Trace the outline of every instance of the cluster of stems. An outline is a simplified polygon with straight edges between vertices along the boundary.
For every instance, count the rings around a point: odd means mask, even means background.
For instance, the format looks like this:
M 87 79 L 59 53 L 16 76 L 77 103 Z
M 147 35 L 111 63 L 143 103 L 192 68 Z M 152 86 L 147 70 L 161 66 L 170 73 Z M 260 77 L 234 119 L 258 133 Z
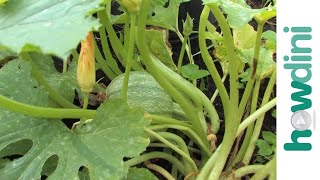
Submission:
M 145 70 L 133 59 L 135 46 L 139 52 L 146 69 L 182 109 L 186 115 L 188 121 L 181 121 L 171 117 L 149 114 L 144 117 L 151 120 L 151 125 L 145 128 L 145 132 L 151 139 L 150 146 L 168 148 L 170 153 L 157 151 L 145 153 L 124 163 L 129 167 L 145 162 L 147 167 L 160 173 L 169 179 L 177 178 L 177 171 L 188 178 L 195 177 L 200 180 L 209 179 L 215 180 L 219 178 L 225 167 L 230 170 L 239 162 L 243 162 L 245 166 L 236 170 L 233 175 L 238 178 L 253 173 L 253 179 L 262 179 L 269 175 L 272 180 L 276 159 L 275 157 L 265 165 L 249 165 L 255 148 L 255 143 L 259 136 L 265 113 L 276 105 L 276 99 L 270 100 L 275 83 L 276 75 L 275 70 L 270 78 L 261 103 L 258 109 L 258 100 L 261 80 L 255 75 L 259 57 L 263 27 L 266 21 L 275 16 L 275 13 L 264 14 L 254 17 L 258 24 L 253 63 L 254 65 L 251 69 L 251 78 L 247 83 L 242 97 L 239 99 L 239 72 L 240 60 L 237 55 L 232 33 L 224 15 L 217 4 L 213 3 L 205 5 L 200 17 L 199 32 L 199 45 L 202 58 L 217 88 L 217 92 L 222 100 L 224 112 L 225 131 L 223 139 L 217 149 L 213 149 L 207 137 L 208 131 L 212 134 L 217 133 L 220 127 L 220 123 L 218 115 L 210 100 L 193 84 L 179 76 L 184 52 L 190 53 L 190 48 L 186 50 L 188 37 L 179 36 L 182 41 L 182 46 L 178 63 L 178 73 L 172 70 L 159 61 L 150 51 L 146 39 L 146 29 L 150 6 L 149 0 L 142 0 L 138 11 L 128 11 L 127 21 L 124 27 L 124 43 L 119 39 L 113 27 L 110 11 L 111 2 L 107 3 L 105 10 L 101 10 L 97 14 L 102 26 L 98 29 L 102 44 L 102 53 L 94 41 L 94 55 L 98 65 L 111 80 L 123 73 L 118 66 L 117 61 L 111 53 L 113 51 L 116 57 L 125 69 L 125 73 L 122 92 L 122 98 L 126 103 L 127 99 L 129 75 L 131 70 Z M 33 63 L 29 53 L 22 53 L 21 57 L 32 64 L 32 74 L 39 84 L 43 86 L 48 93 L 50 98 L 64 108 L 57 108 L 39 107 L 21 103 L 0 95 L 0 108 L 36 117 L 60 119 L 65 118 L 94 118 L 96 110 L 86 110 L 89 96 L 85 96 L 84 108 L 80 109 L 67 100 L 50 86 L 43 77 L 38 67 Z M 223 45 L 226 47 L 230 66 L 227 74 L 221 78 L 210 54 L 206 42 L 206 32 L 208 24 L 208 17 L 211 11 L 215 17 L 223 34 Z M 156 158 L 164 159 L 172 163 L 172 173 L 157 165 L 152 164 L 148 161 Z M 232 158 L 228 158 L 235 141 L 246 129 L 242 145 Z M 201 154 L 201 161 L 197 162 L 191 157 L 192 153 Z M 229 78 L 229 94 L 223 82 L 228 74 Z M 205 114 L 210 119 L 211 129 L 207 126 Z M 166 130 L 171 129 L 183 134 L 180 136 Z M 74 50 L 72 55 L 76 60 L 80 55 Z M 188 137 L 192 145 L 187 144 L 182 137 Z M 250 112 L 245 116 L 245 109 L 249 104 Z M 197 145 L 199 149 L 192 147 L 193 142 Z M 176 153 L 179 157 L 172 155 Z

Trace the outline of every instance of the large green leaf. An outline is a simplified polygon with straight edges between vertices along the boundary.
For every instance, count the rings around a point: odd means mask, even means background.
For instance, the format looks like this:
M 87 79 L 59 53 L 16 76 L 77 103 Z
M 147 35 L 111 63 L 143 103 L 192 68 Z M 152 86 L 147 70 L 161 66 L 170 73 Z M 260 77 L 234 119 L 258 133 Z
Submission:
M 276 33 L 274 31 L 268 30 L 262 33 L 262 37 L 266 40 L 265 42 L 265 46 L 269 49 L 276 50 Z
M 228 15 L 227 19 L 231 28 L 239 28 L 241 27 L 250 21 L 251 21 L 254 16 L 265 11 L 267 11 L 267 8 L 259 9 L 251 9 L 251 7 L 243 0 L 202 0 L 204 4 L 216 3 L 217 4 L 221 7 L 224 12 Z
M 254 47 L 256 38 L 256 32 L 252 26 L 248 24 L 245 24 L 245 25 L 238 29 L 236 29 L 233 31 L 234 41 L 235 46 L 240 49 L 249 49 Z
M 158 180 L 158 178 L 152 173 L 147 169 L 143 168 L 130 168 L 129 171 L 128 175 L 126 180 Z
M 273 57 L 274 51 L 272 50 L 266 49 L 265 47 L 261 47 L 260 49 L 259 60 L 256 72 L 256 76 L 260 79 L 262 79 L 266 78 L 270 76 L 274 70 L 276 66 L 276 64 L 273 59 Z M 246 57 L 245 58 L 249 65 L 252 66 L 253 57 L 254 53 L 254 49 L 253 48 L 251 49 L 240 49 L 241 54 L 242 52 L 242 58 Z
M 6 48 L 0 46 L 0 66 L 10 60 L 13 59 L 17 58 L 17 54 L 11 51 Z
M 171 46 L 168 40 L 168 32 L 167 30 L 153 29 L 149 29 L 146 32 L 146 36 L 148 46 L 149 44 L 150 50 L 159 60 L 160 60 L 171 69 L 176 71 L 177 69 L 176 65 L 175 65 L 173 60 L 172 57 L 173 52 L 172 51 Z
M 179 12 L 179 8 L 180 4 L 186 2 L 191 1 L 189 0 L 167 0 L 169 1 L 169 5 L 166 7 L 163 6 L 158 4 L 154 8 L 154 14 L 151 19 L 150 23 L 154 25 L 162 27 L 175 31 L 178 29 L 178 20 L 177 22 Z
M 0 94 L 13 99 L 20 102 L 36 105 L 43 106 L 47 106 L 48 98 L 47 94 L 42 87 L 39 87 L 35 80 L 31 80 L 31 67 L 29 63 L 20 59 L 16 59 L 18 60 L 13 60 L 8 63 L 0 69 Z M 2 117 L 0 112 L 0 119 Z
M 49 120 L 29 117 L 9 112 L 0 108 L 0 151 L 1 157 L 12 155 L 6 148 L 14 144 L 18 150 L 24 143 L 15 143 L 24 140 L 28 140 L 32 141 L 32 147 L 23 157 L 10 161 L 1 160 L 0 179 L 40 179 L 41 173 L 43 168 L 56 167 L 48 179 L 79 179 L 78 171 L 83 167 L 87 168 L 91 179 L 120 179 L 126 175 L 127 170 L 123 162 L 123 157 L 132 157 L 137 156 L 145 149 L 149 142 L 144 133 L 143 129 L 148 123 L 144 118 L 144 114 L 142 110 L 128 110 L 126 105 L 120 101 L 108 101 L 100 106 L 92 122 L 88 123 L 82 128 L 78 128 L 74 131 L 69 130 L 60 120 Z M 30 65 L 26 62 L 18 60 L 10 61 L 10 62 L 0 69 L 0 94 L 14 99 L 18 101 L 40 106 L 46 106 L 48 103 L 48 98 L 46 92 L 40 87 L 38 87 L 34 80 L 30 79 Z M 58 161 L 48 161 L 58 164 L 49 166 L 47 160 L 54 156 L 58 156 Z M 46 163 L 46 167 L 42 166 Z
M 44 78 L 48 83 L 51 87 L 52 87 L 57 91 L 61 93 L 61 95 L 71 102 L 73 102 L 73 101 L 75 94 L 75 89 L 77 89 L 78 88 L 76 76 L 76 60 L 71 63 L 68 71 L 64 73 L 61 73 L 57 71 L 50 56 L 46 56 L 42 54 L 38 53 L 30 53 L 30 55 L 33 61 L 38 68 L 41 72 Z M 77 91 L 80 92 L 82 91 Z
M 41 51 L 45 53 L 54 54 L 63 58 L 64 60 L 70 53 L 71 49 L 75 48 L 81 39 L 85 39 L 87 32 L 94 29 L 98 30 L 99 24 L 97 20 L 89 16 L 89 12 L 93 13 L 95 9 L 99 8 L 99 3 L 103 0 L 40 0 L 9 0 L 5 7 L 0 7 L 0 45 L 3 45 L 18 53 L 22 51 Z

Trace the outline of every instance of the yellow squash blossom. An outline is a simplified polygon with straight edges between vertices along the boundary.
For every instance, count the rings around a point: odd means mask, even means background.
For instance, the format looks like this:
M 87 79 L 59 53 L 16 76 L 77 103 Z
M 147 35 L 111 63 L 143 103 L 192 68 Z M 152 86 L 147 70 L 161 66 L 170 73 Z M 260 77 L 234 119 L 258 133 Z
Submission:
M 81 89 L 84 93 L 90 93 L 96 81 L 95 82 L 96 77 L 95 66 L 94 47 L 93 42 L 93 35 L 91 31 L 87 36 L 86 40 L 85 41 L 81 41 L 81 48 L 77 69 L 77 77 L 78 83 Z

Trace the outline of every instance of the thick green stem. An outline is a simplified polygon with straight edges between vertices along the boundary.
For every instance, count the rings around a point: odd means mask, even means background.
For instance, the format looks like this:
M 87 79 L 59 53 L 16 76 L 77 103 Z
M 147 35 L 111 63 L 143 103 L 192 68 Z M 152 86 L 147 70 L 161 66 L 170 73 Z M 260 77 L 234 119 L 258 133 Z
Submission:
M 158 132 L 159 135 L 166 139 L 174 142 L 178 145 L 179 149 L 183 151 L 184 152 L 186 156 L 190 157 L 190 155 L 187 146 L 182 138 L 175 134 L 168 132 Z M 184 164 L 188 172 L 192 172 L 192 168 L 193 169 L 196 171 L 198 170 L 193 168 L 195 167 L 197 167 L 194 161 L 191 161 L 185 158 L 183 158 L 182 161 Z
M 98 18 L 100 19 L 102 24 L 103 24 L 107 31 L 109 39 L 111 43 L 112 48 L 116 55 L 120 61 L 120 62 L 125 68 L 126 64 L 126 61 L 125 56 L 127 52 L 119 39 L 116 34 L 116 32 L 115 32 L 109 17 L 108 16 L 106 11 L 104 10 L 102 10 L 97 13 L 98 14 Z M 135 60 L 133 63 L 133 69 L 136 70 L 143 70 L 143 68 L 139 66 L 137 62 Z
M 89 100 L 89 93 L 84 93 L 83 105 L 83 109 L 87 109 Z
M 247 84 L 246 83 L 246 87 L 241 99 L 239 107 L 239 115 L 241 115 L 242 116 L 244 112 L 246 105 L 247 104 L 252 92 L 253 87 L 255 83 L 255 79 L 254 78 L 250 78 Z
M 258 23 L 258 27 L 257 30 L 255 46 L 254 51 L 254 55 L 252 68 L 251 73 L 251 78 L 254 78 L 255 76 L 256 71 L 259 61 L 260 49 L 261 45 L 261 41 L 263 29 L 264 23 Z
M 234 44 L 234 40 L 229 26 L 226 19 L 218 6 L 218 5 L 213 3 L 208 5 L 210 7 L 211 11 L 214 15 L 218 22 L 220 27 L 223 34 L 223 42 L 226 48 L 226 49 L 228 56 L 229 65 L 230 83 L 230 101 L 234 101 L 230 103 L 233 107 L 232 111 L 236 110 L 233 108 L 238 108 L 239 95 L 238 90 L 239 85 L 238 80 L 238 74 L 239 66 L 241 61 L 236 54 L 236 49 Z
M 49 93 L 49 97 L 56 102 L 56 103 L 65 108 L 79 108 L 67 100 L 55 90 L 51 87 L 43 77 L 39 69 L 32 61 L 32 59 L 28 53 L 21 53 L 21 57 L 25 60 L 26 60 L 31 64 L 32 68 L 32 75 L 35 79 L 39 85 L 43 86 L 45 90 Z
M 30 105 L 18 102 L 8 98 L 1 95 L 0 96 L 0 107 L 4 109 L 6 109 L 10 111 L 34 117 L 45 118 L 54 118 L 56 119 L 71 118 L 75 119 L 80 118 L 92 118 L 95 116 L 96 112 L 95 110 L 91 110 L 73 109 L 51 108 L 48 108 Z
M 221 145 L 221 151 L 219 151 L 219 153 L 215 163 L 214 164 L 213 168 L 212 168 L 209 177 L 208 175 L 208 179 L 217 180 L 218 180 L 222 171 L 224 167 L 229 154 L 233 144 L 234 139 L 232 133 L 230 137 L 230 135 L 225 133 L 223 141 Z
M 255 122 L 258 118 L 271 109 L 276 106 L 276 98 L 274 98 L 274 99 L 270 101 L 264 105 L 248 117 L 241 123 L 239 127 L 237 132 L 237 136 L 241 134 L 249 125 Z
M 130 33 L 131 33 L 130 30 L 130 20 L 131 18 L 129 17 L 133 15 L 128 16 L 130 15 L 126 16 L 125 18 L 125 22 L 123 30 L 123 34 L 124 40 L 123 45 L 126 51 L 127 50 L 129 49 Z M 125 60 L 126 63 L 127 61 L 127 56 L 128 55 L 124 56 Z
M 240 161 L 241 161 L 244 156 L 248 146 L 253 132 L 254 126 L 253 124 L 250 124 L 246 131 L 246 134 L 240 149 L 232 163 L 232 166 L 230 166 L 231 169 L 233 166 Z M 255 85 L 252 96 L 251 105 L 250 114 L 252 114 L 256 111 L 258 99 L 259 98 L 260 82 L 262 81 L 258 80 Z
M 122 93 L 122 97 L 123 101 L 127 103 L 127 95 L 128 89 L 129 77 L 133 60 L 133 53 L 135 42 L 135 29 L 136 19 L 136 15 L 131 15 L 130 17 L 130 21 L 129 34 L 125 34 L 130 36 L 128 37 L 130 38 L 125 37 L 128 39 L 128 51 L 126 55 L 126 63 L 127 61 L 125 72 L 123 83 Z
M 169 68 L 165 65 L 158 59 L 154 56 L 151 56 L 151 59 L 154 65 L 169 82 L 182 91 L 193 101 L 196 107 L 200 107 L 202 104 L 201 99 L 199 99 L 198 93 L 195 93 L 195 91 L 197 92 L 199 91 L 195 90 L 199 88 L 194 87 L 191 83 Z
M 188 44 L 184 45 L 186 46 L 185 49 L 190 60 L 192 61 L 193 57 L 192 56 L 191 51 Z M 176 31 L 175 31 L 179 38 L 182 43 L 183 43 L 186 37 L 183 37 L 183 36 L 179 30 L 177 28 Z
M 194 86 L 189 82 L 173 71 L 158 60 L 153 56 L 152 56 L 151 60 L 152 60 L 154 64 L 164 77 L 168 80 L 187 95 L 194 103 L 199 109 L 201 108 L 201 112 L 202 112 L 202 108 L 199 106 L 203 105 L 204 108 L 208 113 L 211 123 L 212 130 L 214 134 L 218 131 L 220 127 L 220 123 L 217 111 L 216 110 L 210 101 L 204 93 L 199 89 Z M 207 130 L 207 126 L 205 121 L 204 120 L 200 122 L 205 132 Z
M 170 117 L 166 116 L 156 115 L 152 114 L 148 114 L 144 116 L 146 117 L 144 118 L 150 119 L 151 121 L 151 123 L 156 124 L 169 124 L 178 125 L 190 128 L 192 128 L 192 125 L 189 124 L 185 122 L 180 121 Z
M 245 166 L 238 169 L 234 172 L 234 177 L 237 178 L 242 178 L 243 176 L 247 176 L 246 175 L 255 173 L 260 170 L 265 166 L 263 165 L 247 165 L 249 166 Z
M 175 180 L 175 178 L 166 170 L 160 166 L 156 165 L 157 164 L 145 163 L 147 168 L 151 169 L 157 172 L 163 176 L 168 180 Z
M 113 57 L 109 47 L 108 40 L 106 34 L 105 28 L 102 25 L 99 29 L 99 33 L 103 50 L 104 55 L 106 60 L 106 64 L 109 66 L 116 76 L 122 74 L 122 71 L 120 70 L 116 61 Z
M 166 139 L 162 137 L 162 136 L 155 132 L 147 128 L 145 128 L 145 132 L 149 135 L 156 138 L 157 139 L 161 142 L 165 144 L 173 150 L 184 158 L 191 164 L 194 171 L 198 171 L 198 169 L 195 163 L 190 156 L 180 149 Z
M 148 127 L 152 130 L 165 129 L 169 128 L 174 129 L 175 129 L 179 130 L 186 134 L 190 139 L 198 145 L 207 156 L 209 156 L 211 155 L 211 151 L 210 150 L 197 134 L 190 128 L 188 127 L 178 125 L 166 124 L 162 124 L 160 125 L 156 125 Z
M 251 178 L 251 180 L 262 180 L 264 179 L 275 169 L 276 165 L 276 157 L 275 155 L 272 159 Z
M 157 147 L 168 148 L 168 146 L 162 143 L 150 143 L 148 147 Z M 189 147 L 187 147 L 189 152 L 200 154 L 202 153 L 201 150 L 188 146 Z
M 259 138 L 259 136 L 263 122 L 264 118 L 264 114 L 260 116 L 255 125 L 254 132 L 253 132 L 251 140 L 245 155 L 243 159 L 243 163 L 246 165 L 249 164 L 251 158 L 255 148 L 257 139 Z M 268 104 L 272 91 L 273 93 L 273 89 L 276 79 L 276 71 L 274 70 L 272 75 L 270 79 L 267 87 L 262 101 L 261 106 L 264 106 L 267 102 Z
M 97 61 L 100 67 L 107 76 L 110 79 L 114 79 L 116 76 L 112 70 L 110 68 L 106 62 L 106 61 L 103 57 L 97 45 L 96 41 L 94 41 L 94 44 L 95 58 Z
M 210 12 L 209 6 L 205 5 L 200 17 L 199 28 L 199 45 L 201 53 L 201 55 L 210 73 L 219 92 L 224 107 L 228 107 L 227 106 L 229 102 L 229 97 L 225 87 L 216 68 L 210 55 L 207 49 L 206 41 L 206 37 L 205 33 L 207 20 Z
M 187 40 L 185 37 L 182 43 L 182 47 L 180 52 L 178 61 L 177 72 L 180 74 L 182 63 L 184 56 L 184 55 L 186 48 Z
M 86 110 L 88 106 L 89 100 L 89 93 L 82 93 L 84 94 L 83 97 L 84 95 L 83 100 L 83 109 Z M 84 125 L 87 118 L 82 118 L 81 117 L 79 126 L 82 127 Z
M 212 170 L 212 168 L 215 164 L 219 154 L 221 150 L 221 146 L 219 146 L 216 150 L 210 157 L 204 166 L 201 170 L 199 175 L 198 175 L 196 179 L 199 180 L 207 180 L 207 176 L 209 175 L 211 170 Z
M 231 33 L 230 28 L 223 14 L 219 8 L 217 4 L 209 4 L 211 11 L 214 15 L 218 22 L 220 27 L 223 34 L 224 45 L 226 46 L 230 68 L 229 72 L 230 74 L 230 100 L 227 106 L 224 106 L 225 120 L 225 125 L 226 125 L 224 138 L 221 146 L 221 150 L 218 157 L 217 161 L 214 166 L 208 178 L 214 180 L 219 179 L 221 173 L 225 165 L 227 159 L 236 137 L 236 132 L 239 126 L 241 118 L 238 113 L 238 108 L 239 94 L 238 89 L 239 85 L 238 80 L 238 72 L 240 60 L 235 53 L 234 41 Z
M 78 61 L 79 57 L 79 55 L 77 51 L 75 50 L 77 49 L 73 49 L 72 52 L 72 61 Z
M 218 89 L 216 89 L 210 100 L 212 103 L 214 102 L 216 98 L 219 93 Z M 224 74 L 222 78 L 222 79 L 223 84 L 228 75 L 228 73 Z
M 277 177 L 276 172 L 277 171 L 276 164 L 275 164 L 272 169 L 269 176 L 269 180 L 276 180 Z
M 175 157 L 166 153 L 162 152 L 158 152 L 154 151 L 149 153 L 143 154 L 135 158 L 129 160 L 125 162 L 125 165 L 129 167 L 134 166 L 141 163 L 145 161 L 147 161 L 151 159 L 158 159 L 158 158 L 167 160 L 167 161 L 176 166 L 179 171 L 186 176 L 187 172 L 184 165 Z
M 123 66 L 125 67 L 125 63 L 121 60 L 123 59 L 125 54 L 125 50 L 121 42 L 117 36 L 115 30 L 114 30 L 111 22 L 110 19 L 107 14 L 106 10 L 102 10 L 97 13 L 98 17 L 99 18 L 101 23 L 103 24 L 107 31 L 109 39 L 110 39 L 111 45 L 116 55 L 120 61 Z
M 63 69 L 62 73 L 65 74 L 67 71 L 68 64 L 69 58 L 68 59 L 63 61 Z
M 146 40 L 145 32 L 146 30 L 146 21 L 148 13 L 149 5 L 150 5 L 148 0 L 144 0 L 141 9 L 138 22 L 139 22 L 137 34 L 137 45 L 142 58 L 144 63 L 149 71 L 153 76 L 156 80 L 166 91 L 181 107 L 186 113 L 189 117 L 195 131 L 201 138 L 205 143 L 206 139 L 206 135 L 201 123 L 195 111 L 194 112 L 194 107 L 191 102 L 187 99 L 178 91 L 174 88 L 172 84 L 167 81 L 162 75 L 152 61 Z M 209 142 L 208 144 L 207 142 L 208 146 L 209 148 Z

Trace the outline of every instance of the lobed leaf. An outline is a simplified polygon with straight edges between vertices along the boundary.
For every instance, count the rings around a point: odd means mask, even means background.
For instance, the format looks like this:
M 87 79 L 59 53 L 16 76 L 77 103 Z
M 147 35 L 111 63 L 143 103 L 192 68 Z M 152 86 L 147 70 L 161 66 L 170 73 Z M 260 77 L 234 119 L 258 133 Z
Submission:
M 276 136 L 273 132 L 267 131 L 263 131 L 262 134 L 263 139 L 270 143 L 271 144 L 276 145 Z
M 85 39 L 87 32 L 98 29 L 99 25 L 98 21 L 89 15 L 97 9 L 102 0 L 40 0 L 10 0 L 4 7 L 0 7 L 0 45 L 3 45 L 18 53 L 25 51 L 41 51 L 48 54 L 53 54 L 65 59 L 70 54 L 71 50 L 77 46 L 81 39 Z
M 146 36 L 148 46 L 149 45 L 151 53 L 152 53 L 167 66 L 170 68 L 175 71 L 177 68 L 172 58 L 172 54 L 173 54 L 172 50 L 171 45 L 168 40 L 168 31 L 163 29 L 148 29 L 146 32 Z
M 158 180 L 158 178 L 151 172 L 147 169 L 143 168 L 130 168 L 129 171 L 128 175 L 126 180 Z
M 273 150 L 271 146 L 264 140 L 258 139 L 256 143 L 259 149 L 258 152 L 259 155 L 266 156 L 271 155 L 273 152 Z
M 169 30 L 176 31 L 178 28 L 178 21 L 177 21 L 179 13 L 179 8 L 180 4 L 186 2 L 191 1 L 189 0 L 168 0 L 169 5 L 166 7 L 158 3 L 155 5 L 158 5 L 154 7 L 154 14 L 151 18 L 151 24 L 157 26 L 169 29 Z
M 200 79 L 209 75 L 210 73 L 208 71 L 204 70 L 199 70 L 199 66 L 195 64 L 187 64 L 189 65 L 182 66 L 181 71 L 182 76 L 190 80 L 195 80 Z
M 209 4 L 213 3 L 218 4 L 227 15 L 227 19 L 231 28 L 239 28 L 241 27 L 250 21 L 251 21 L 254 16 L 263 12 L 267 11 L 267 8 L 259 9 L 251 9 L 251 7 L 243 0 L 203 0 L 204 5 L 205 4 Z
M 73 102 L 75 94 L 75 92 L 76 88 L 79 92 L 81 92 L 78 86 L 76 76 L 76 61 L 72 61 L 67 72 L 63 73 L 58 72 L 55 67 L 52 58 L 39 53 L 29 53 L 34 63 L 38 68 L 41 72 L 44 78 L 48 83 L 51 87 L 52 87 L 58 92 L 60 92 L 62 96 L 68 100 L 68 101 Z
M 126 105 L 120 101 L 108 101 L 99 107 L 96 115 L 92 121 L 81 128 L 76 128 L 74 132 L 69 129 L 59 120 L 54 120 L 34 118 L 14 113 L 0 109 L 0 157 L 1 161 L 0 166 L 0 179 L 40 179 L 42 174 L 50 174 L 48 179 L 79 179 L 79 175 L 82 169 L 88 168 L 88 174 L 91 179 L 120 179 L 126 176 L 128 168 L 124 166 L 123 157 L 136 157 L 145 149 L 149 142 L 148 138 L 144 135 L 144 127 L 149 123 L 144 118 L 144 114 L 142 110 L 128 110 Z M 0 69 L 0 94 L 14 99 L 18 101 L 40 106 L 47 106 L 48 102 L 48 98 L 47 93 L 30 78 L 31 68 L 28 62 L 17 60 L 13 60 Z M 23 156 L 11 161 L 5 160 L 13 153 Z M 18 142 L 30 142 L 31 145 L 23 152 L 17 150 L 22 148 L 26 144 Z M 11 148 L 10 152 L 7 148 Z
M 245 24 L 245 25 L 238 29 L 233 30 L 234 43 L 237 48 L 242 49 L 247 49 L 254 48 L 256 37 L 256 32 L 252 26 L 248 24 Z

